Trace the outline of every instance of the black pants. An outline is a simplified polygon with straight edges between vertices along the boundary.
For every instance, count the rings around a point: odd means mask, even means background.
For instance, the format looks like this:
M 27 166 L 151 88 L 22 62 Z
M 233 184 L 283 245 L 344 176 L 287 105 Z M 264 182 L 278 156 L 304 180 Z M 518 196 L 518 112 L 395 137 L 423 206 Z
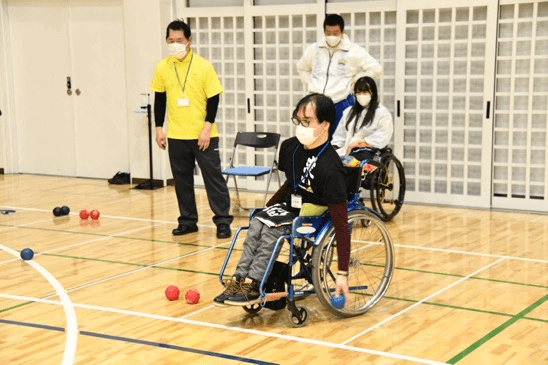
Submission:
M 231 224 L 233 216 L 229 214 L 230 208 L 230 197 L 225 179 L 221 172 L 219 149 L 219 137 L 210 139 L 210 144 L 204 152 L 198 149 L 197 140 L 188 140 L 168 139 L 168 149 L 171 168 L 174 179 L 180 214 L 177 222 L 181 225 L 196 227 L 198 220 L 194 188 L 194 171 L 197 161 L 203 177 L 209 205 L 214 214 L 213 221 L 216 225 L 223 224 Z

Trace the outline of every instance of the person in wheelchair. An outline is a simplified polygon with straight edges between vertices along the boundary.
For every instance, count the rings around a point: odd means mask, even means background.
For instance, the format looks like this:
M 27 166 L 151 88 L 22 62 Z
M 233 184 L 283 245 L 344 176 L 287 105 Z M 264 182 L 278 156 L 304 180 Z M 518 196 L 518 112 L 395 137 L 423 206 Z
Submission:
M 354 86 L 354 96 L 356 100 L 355 104 L 345 110 L 331 142 L 344 162 L 350 166 L 356 165 L 356 161 L 351 157 L 353 149 L 368 147 L 379 149 L 385 148 L 391 140 L 393 132 L 393 122 L 392 117 L 388 109 L 379 103 L 376 82 L 371 78 L 366 76 L 357 80 Z M 371 159 L 374 155 L 369 151 L 362 151 L 359 156 L 358 160 Z M 367 169 L 371 168 L 366 166 Z
M 292 116 L 292 122 L 297 125 L 296 136 L 288 139 L 282 143 L 279 154 L 279 169 L 286 173 L 286 181 L 268 202 L 267 207 L 252 217 L 246 238 L 243 244 L 243 251 L 233 277 L 224 282 L 225 290 L 213 300 L 215 305 L 254 305 L 260 297 L 259 284 L 264 275 L 278 237 L 290 233 L 292 220 L 298 215 L 320 215 L 329 210 L 334 222 L 338 256 L 338 270 L 336 278 L 336 295 L 342 293 L 349 299 L 347 276 L 350 253 L 350 237 L 348 225 L 347 196 L 343 165 L 336 151 L 329 142 L 329 129 L 335 118 L 336 113 L 333 101 L 325 95 L 314 93 L 306 96 L 298 102 Z

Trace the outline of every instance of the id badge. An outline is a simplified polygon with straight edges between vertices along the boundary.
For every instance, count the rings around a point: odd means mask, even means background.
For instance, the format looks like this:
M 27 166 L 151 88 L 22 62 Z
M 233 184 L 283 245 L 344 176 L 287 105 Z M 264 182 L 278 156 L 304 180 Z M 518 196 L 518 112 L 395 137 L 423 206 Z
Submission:
M 177 106 L 180 107 L 186 107 L 190 105 L 190 103 L 189 99 L 185 98 L 179 98 L 177 101 Z
M 294 208 L 299 208 L 299 210 L 302 206 L 302 198 L 301 196 L 296 194 L 292 194 L 291 197 L 291 207 Z

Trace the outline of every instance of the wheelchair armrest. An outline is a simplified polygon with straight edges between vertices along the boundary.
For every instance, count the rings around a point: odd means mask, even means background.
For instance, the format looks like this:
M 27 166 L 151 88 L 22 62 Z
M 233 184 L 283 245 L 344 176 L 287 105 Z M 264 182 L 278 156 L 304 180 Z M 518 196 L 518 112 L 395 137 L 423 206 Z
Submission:
M 370 147 L 364 147 L 362 148 L 356 148 L 351 151 L 351 155 L 355 157 L 362 162 L 360 164 L 360 169 L 363 169 L 363 166 L 367 164 L 372 165 L 378 168 L 380 168 L 384 166 L 381 161 L 381 157 L 383 153 L 383 149 L 374 148 Z M 373 156 L 373 157 L 366 159 L 362 159 L 358 158 L 360 152 L 367 152 Z
M 384 166 L 380 160 L 378 161 L 374 158 L 372 159 L 366 159 L 362 161 L 361 162 L 359 168 L 362 169 L 367 164 L 372 165 L 378 168 L 380 168 L 384 167 Z

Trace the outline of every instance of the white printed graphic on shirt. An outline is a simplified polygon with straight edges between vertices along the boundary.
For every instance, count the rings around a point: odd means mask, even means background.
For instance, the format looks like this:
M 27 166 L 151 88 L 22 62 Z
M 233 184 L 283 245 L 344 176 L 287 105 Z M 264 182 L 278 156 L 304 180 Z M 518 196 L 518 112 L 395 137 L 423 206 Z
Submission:
M 314 178 L 313 170 L 316 164 L 317 158 L 318 157 L 314 156 L 308 158 L 306 164 L 303 169 L 303 174 L 301 177 L 301 181 L 306 174 L 308 170 L 308 173 L 304 182 L 304 186 L 300 185 L 305 189 L 311 187 L 311 182 Z M 309 169 L 310 166 L 310 171 Z
M 280 216 L 284 216 L 290 213 L 277 205 L 273 205 L 265 210 L 265 213 L 269 215 L 267 216 L 273 217 Z

